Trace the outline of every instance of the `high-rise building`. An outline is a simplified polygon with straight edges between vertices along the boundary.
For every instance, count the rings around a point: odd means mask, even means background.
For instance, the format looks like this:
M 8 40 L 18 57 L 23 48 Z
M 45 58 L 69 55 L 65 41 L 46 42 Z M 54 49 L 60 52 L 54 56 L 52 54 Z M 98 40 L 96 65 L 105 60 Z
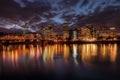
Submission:
M 91 38 L 91 33 L 89 28 L 87 27 L 81 27 L 83 28 L 79 28 L 78 31 L 78 39 L 81 40 L 87 40 Z
M 99 32 L 99 36 L 97 37 L 101 37 L 103 40 L 107 40 L 111 38 L 112 39 L 116 37 L 117 36 L 116 29 L 115 27 L 108 27 L 104 26 L 100 28 Z
M 28 23 L 25 23 L 24 28 L 23 35 L 24 35 L 28 33 L 28 29 L 29 25 Z
M 99 30 L 99 36 L 97 37 L 105 37 L 103 38 L 109 37 L 109 33 L 108 35 L 109 31 L 109 29 L 105 26 L 101 26 Z
M 51 25 L 46 26 L 48 27 L 43 28 L 42 33 L 42 35 L 44 39 L 49 39 L 49 40 L 57 38 L 56 37 L 56 33 L 54 32 L 52 27 L 51 26 Z
M 97 32 L 96 28 L 92 25 L 90 25 L 86 27 L 90 30 L 90 32 L 92 38 L 96 38 L 97 36 Z
M 70 40 L 77 40 L 78 38 L 78 30 L 76 29 L 72 29 L 74 30 L 69 30 L 69 36 Z
M 115 37 L 117 35 L 116 28 L 114 27 L 110 27 L 109 30 L 109 36 L 111 37 Z
M 65 39 L 69 39 L 70 36 L 69 31 L 69 24 L 68 23 L 64 23 L 62 26 L 63 30 L 63 38 Z

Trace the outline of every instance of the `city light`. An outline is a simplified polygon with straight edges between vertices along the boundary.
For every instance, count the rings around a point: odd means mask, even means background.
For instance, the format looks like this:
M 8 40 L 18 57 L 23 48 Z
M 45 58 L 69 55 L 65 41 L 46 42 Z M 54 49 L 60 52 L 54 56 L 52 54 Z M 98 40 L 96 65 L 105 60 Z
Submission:
M 23 33 L 25 34 L 10 34 L 4 35 L 1 37 L 0 38 L 1 42 L 4 43 L 31 43 L 44 41 L 45 42 L 46 40 L 46 43 L 55 43 L 70 42 L 68 43 L 73 42 L 71 43 L 76 42 L 92 42 L 107 41 L 119 41 L 119 39 L 120 41 L 119 36 L 120 38 L 119 33 L 116 32 L 116 28 L 114 27 L 106 28 L 108 27 L 103 27 L 99 30 L 94 27 L 96 26 L 92 27 L 91 27 L 90 23 L 89 25 L 74 29 L 69 29 L 69 27 L 68 23 L 66 23 L 62 25 L 63 29 L 62 34 L 58 36 L 59 32 L 55 32 L 55 31 L 51 26 L 51 25 L 46 26 L 48 27 L 43 28 L 41 32 L 32 33 L 28 33 L 26 30 L 26 28 L 28 28 L 27 26 L 24 31 Z

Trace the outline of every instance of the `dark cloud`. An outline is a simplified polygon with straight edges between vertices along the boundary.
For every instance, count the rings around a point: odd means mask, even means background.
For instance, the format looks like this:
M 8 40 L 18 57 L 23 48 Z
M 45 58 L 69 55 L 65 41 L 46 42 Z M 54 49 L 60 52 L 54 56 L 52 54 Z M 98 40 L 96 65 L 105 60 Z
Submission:
M 66 5 L 66 7 L 74 6 L 80 1 L 78 0 L 61 0 L 60 4 L 61 2 L 61 5 Z
M 83 6 L 84 6 L 88 4 L 89 0 L 84 0 L 82 4 L 80 5 Z
M 108 15 L 110 16 L 110 13 L 108 13 L 112 10 L 115 10 L 116 15 L 119 15 L 116 13 L 118 13 L 120 6 L 120 0 L 0 0 L 0 18 L 5 19 L 5 18 L 17 21 L 18 19 L 18 23 L 21 19 L 21 21 L 25 21 L 30 19 L 32 17 L 39 15 L 39 20 L 33 20 L 32 23 L 35 26 L 44 23 L 51 23 L 56 24 L 54 23 L 61 24 L 67 22 L 71 23 L 71 25 L 74 24 L 82 22 L 81 24 L 86 22 L 87 24 L 90 20 L 90 22 L 98 21 L 96 20 L 101 21 L 101 18 L 99 17 L 104 17 Z M 111 18 L 112 17 L 108 18 L 107 16 L 106 20 Z M 96 17 L 99 16 L 98 18 L 93 18 Z M 105 12 L 105 14 L 101 13 L 104 12 Z M 116 17 L 115 18 L 120 18 L 118 17 L 114 16 Z M 117 20 L 119 19 L 115 19 Z M 115 21 L 117 22 L 119 21 Z M 19 24 L 21 24 L 20 22 Z M 103 15 L 100 15 L 101 14 Z

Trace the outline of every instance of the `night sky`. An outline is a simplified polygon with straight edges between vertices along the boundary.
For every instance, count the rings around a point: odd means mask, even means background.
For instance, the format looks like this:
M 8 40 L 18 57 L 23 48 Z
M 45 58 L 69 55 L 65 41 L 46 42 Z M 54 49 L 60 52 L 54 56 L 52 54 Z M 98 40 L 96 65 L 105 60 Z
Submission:
M 70 23 L 70 26 L 78 24 L 78 25 L 82 24 L 93 23 L 106 24 L 110 24 L 108 23 L 119 25 L 119 21 L 120 21 L 119 17 L 120 11 L 120 0 L 0 0 L 0 27 L 8 29 L 14 28 L 19 29 L 24 29 L 20 26 L 23 26 L 26 21 L 31 23 L 30 27 L 31 26 L 39 26 L 44 23 L 56 24 L 69 23 Z M 32 28 L 29 30 L 34 31 L 38 28 L 38 27 L 36 28 Z M 37 19 L 36 17 L 37 15 Z

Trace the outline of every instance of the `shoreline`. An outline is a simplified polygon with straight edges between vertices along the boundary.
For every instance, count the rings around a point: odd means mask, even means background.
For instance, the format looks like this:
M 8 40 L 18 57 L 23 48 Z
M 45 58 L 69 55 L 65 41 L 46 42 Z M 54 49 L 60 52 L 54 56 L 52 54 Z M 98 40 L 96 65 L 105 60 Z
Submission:
M 112 44 L 116 43 L 120 43 L 120 40 L 110 41 L 71 41 L 67 40 L 69 41 L 36 41 L 28 42 L 30 41 L 26 42 L 1 42 L 0 44 L 3 45 L 16 44 L 44 44 L 42 45 L 47 44 L 110 44 L 108 43 Z

